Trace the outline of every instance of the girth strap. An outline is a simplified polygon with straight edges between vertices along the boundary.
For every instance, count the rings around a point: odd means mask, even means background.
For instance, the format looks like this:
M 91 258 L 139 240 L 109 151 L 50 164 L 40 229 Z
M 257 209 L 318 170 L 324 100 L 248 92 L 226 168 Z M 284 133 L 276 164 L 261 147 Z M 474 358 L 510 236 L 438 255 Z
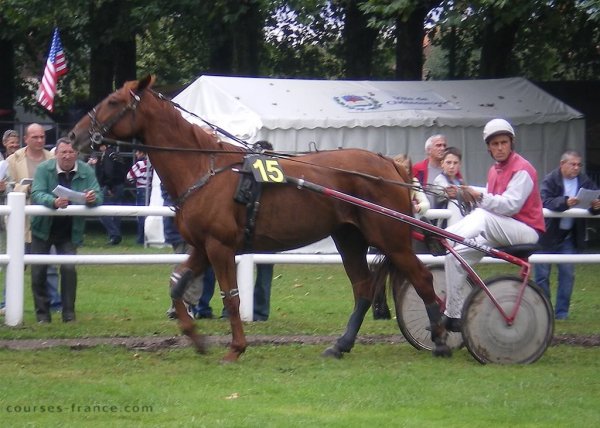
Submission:
M 244 251 L 251 251 L 254 237 L 256 222 L 260 205 L 260 198 L 262 193 L 263 183 L 257 182 L 250 170 L 250 166 L 251 158 L 247 157 L 240 172 L 240 177 L 234 197 L 235 201 L 246 206 L 246 223 L 244 229 Z

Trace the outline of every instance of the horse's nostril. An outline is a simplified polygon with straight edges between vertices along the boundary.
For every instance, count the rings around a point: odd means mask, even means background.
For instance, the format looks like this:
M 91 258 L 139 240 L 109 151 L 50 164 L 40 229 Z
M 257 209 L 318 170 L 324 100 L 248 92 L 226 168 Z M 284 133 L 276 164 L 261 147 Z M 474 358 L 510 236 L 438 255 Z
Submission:
M 72 131 L 68 133 L 68 138 L 71 142 L 75 142 L 76 136 L 74 132 Z

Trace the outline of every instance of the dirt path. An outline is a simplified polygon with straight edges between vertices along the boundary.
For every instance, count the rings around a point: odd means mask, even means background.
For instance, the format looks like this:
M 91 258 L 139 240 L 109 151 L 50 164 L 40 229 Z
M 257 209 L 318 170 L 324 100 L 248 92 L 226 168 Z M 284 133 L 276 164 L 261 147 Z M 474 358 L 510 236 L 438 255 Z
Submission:
M 155 351 L 163 349 L 180 348 L 190 346 L 188 339 L 183 336 L 150 336 L 146 337 L 81 338 L 73 339 L 42 339 L 0 340 L 0 349 L 25 350 L 36 350 L 63 346 L 75 349 L 81 349 L 104 345 L 113 346 L 121 346 L 131 349 L 147 351 Z M 249 346 L 266 345 L 288 345 L 292 344 L 323 345 L 332 344 L 338 336 L 320 336 L 298 335 L 277 336 L 265 335 L 252 335 L 247 337 Z M 551 345 L 567 345 L 589 347 L 600 347 L 600 335 L 560 335 L 554 337 Z M 405 342 L 404 338 L 398 335 L 365 335 L 358 338 L 357 343 L 364 344 L 387 343 L 400 343 Z M 227 346 L 230 341 L 230 336 L 208 336 L 207 340 L 210 345 Z

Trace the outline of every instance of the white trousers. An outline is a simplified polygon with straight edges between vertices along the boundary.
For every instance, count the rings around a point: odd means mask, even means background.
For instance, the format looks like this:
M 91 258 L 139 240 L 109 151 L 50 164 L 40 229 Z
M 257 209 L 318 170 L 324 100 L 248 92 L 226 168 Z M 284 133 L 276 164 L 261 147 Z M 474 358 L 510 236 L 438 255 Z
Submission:
M 479 244 L 494 247 L 522 244 L 533 244 L 537 242 L 539 237 L 535 229 L 513 218 L 495 214 L 478 207 L 463 219 L 447 228 L 448 231 L 460 236 L 473 239 Z M 445 258 L 446 298 L 446 305 L 445 314 L 452 318 L 460 318 L 464 301 L 470 291 L 470 287 L 466 282 L 466 273 L 458 261 L 452 254 L 448 254 Z M 477 250 L 461 244 L 456 244 L 455 249 L 471 267 L 483 258 L 485 254 Z

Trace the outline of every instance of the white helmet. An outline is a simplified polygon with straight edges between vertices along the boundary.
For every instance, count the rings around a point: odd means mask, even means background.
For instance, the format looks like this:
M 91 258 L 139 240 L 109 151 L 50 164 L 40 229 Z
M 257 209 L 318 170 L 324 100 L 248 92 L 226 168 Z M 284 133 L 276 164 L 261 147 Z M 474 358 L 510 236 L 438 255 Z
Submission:
M 484 142 L 488 143 L 488 139 L 494 135 L 502 133 L 509 134 L 514 138 L 515 136 L 514 130 L 510 124 L 506 120 L 502 119 L 491 119 L 485 126 L 483 132 L 483 136 Z

